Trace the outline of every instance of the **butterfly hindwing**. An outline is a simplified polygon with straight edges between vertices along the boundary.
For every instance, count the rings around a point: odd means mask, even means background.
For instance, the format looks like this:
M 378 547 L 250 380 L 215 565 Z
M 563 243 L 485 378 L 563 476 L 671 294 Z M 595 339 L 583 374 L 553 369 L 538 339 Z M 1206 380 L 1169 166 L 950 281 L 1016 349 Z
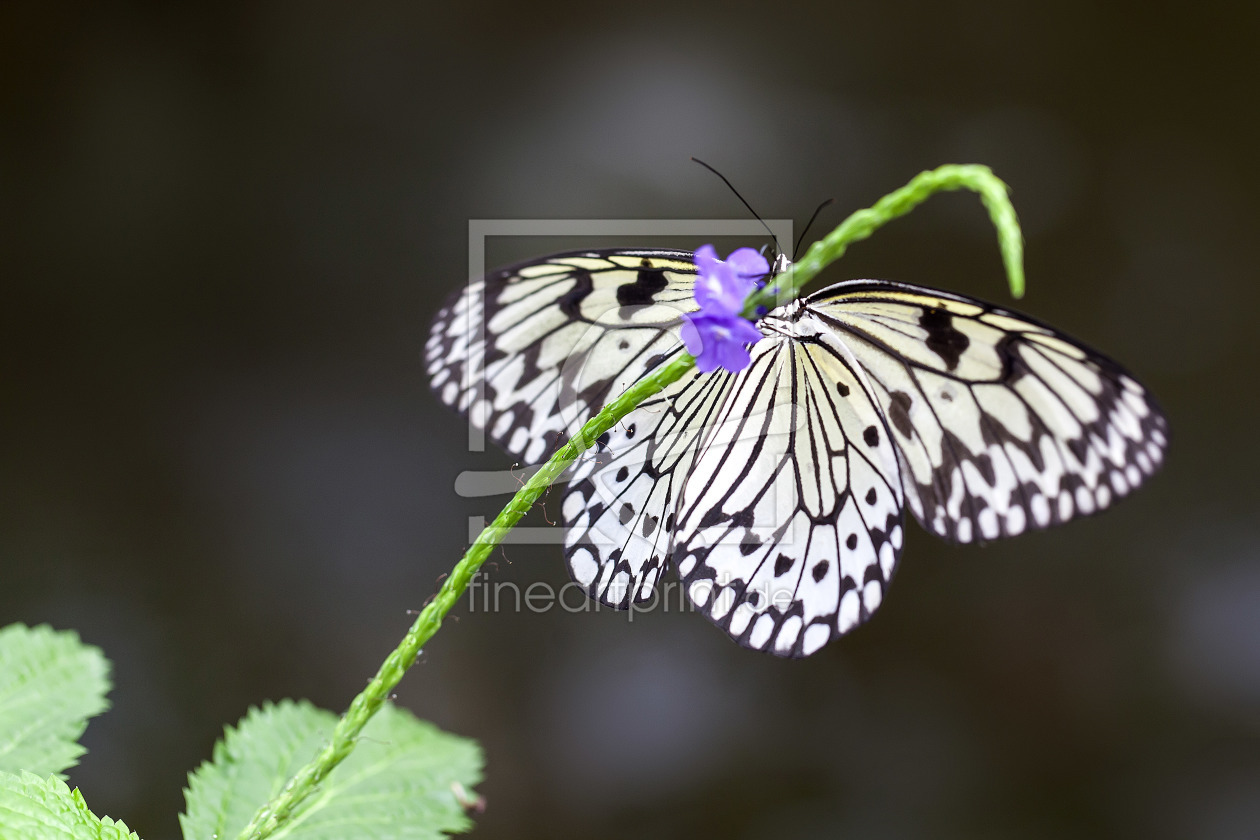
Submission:
M 753 347 L 750 367 L 736 376 L 720 415 L 705 436 L 680 498 L 674 557 L 683 586 L 694 604 L 742 645 L 784 656 L 806 656 L 869 617 L 881 602 L 902 546 L 902 492 L 895 453 L 879 409 L 843 346 L 830 335 L 787 320 L 778 309 L 761 322 L 767 337 Z
M 666 353 L 676 350 L 679 314 L 696 308 L 693 297 L 695 269 L 689 252 L 658 250 L 608 250 L 560 254 L 497 271 L 459 291 L 436 315 L 426 347 L 426 365 L 435 393 L 506 450 L 530 464 L 543 461 L 608 400 L 660 362 Z
M 693 370 L 659 394 L 644 401 L 576 462 L 562 506 L 565 535 L 565 556 L 572 577 L 601 603 L 618 608 L 649 601 L 670 557 L 677 498 L 691 466 L 699 436 L 711 424 L 730 384 L 730 376 L 701 376 Z
M 1032 319 L 983 303 L 942 292 L 885 282 L 853 281 L 822 290 L 803 301 L 805 317 L 814 317 L 841 337 L 869 376 L 898 445 L 908 506 L 925 528 L 944 538 L 960 542 L 1011 536 L 1101 510 L 1145 481 L 1161 464 L 1167 442 L 1167 422 L 1144 389 L 1114 362 L 1059 332 Z

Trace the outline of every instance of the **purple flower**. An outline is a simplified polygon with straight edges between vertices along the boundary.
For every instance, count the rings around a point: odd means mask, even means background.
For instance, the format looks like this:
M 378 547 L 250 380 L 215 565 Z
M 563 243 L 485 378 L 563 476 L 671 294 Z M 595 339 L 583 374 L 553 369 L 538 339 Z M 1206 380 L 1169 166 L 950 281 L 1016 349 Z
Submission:
M 689 352 L 696 357 L 697 370 L 711 372 L 720 368 L 736 373 L 749 365 L 750 357 L 747 346 L 761 339 L 762 335 L 751 321 L 741 316 L 747 298 L 769 274 L 769 266 L 764 257 L 751 248 L 742 248 L 734 251 L 725 262 L 718 259 L 715 249 L 708 244 L 695 251 L 695 263 L 699 273 L 694 295 L 701 309 L 696 313 L 684 315 L 682 338 Z
M 762 333 L 748 320 L 738 316 L 711 316 L 702 313 L 686 315 L 682 328 L 682 338 L 689 352 L 696 357 L 696 368 L 702 372 L 710 372 L 719 368 L 736 373 L 750 364 L 750 355 L 746 345 L 762 339 Z
M 739 315 L 747 298 L 769 274 L 769 264 L 763 256 L 752 248 L 740 248 L 730 254 L 726 261 L 719 260 L 713 245 L 705 245 L 695 251 L 695 263 L 699 272 L 699 276 L 695 290 L 695 297 L 701 308 L 701 313 L 713 315 Z

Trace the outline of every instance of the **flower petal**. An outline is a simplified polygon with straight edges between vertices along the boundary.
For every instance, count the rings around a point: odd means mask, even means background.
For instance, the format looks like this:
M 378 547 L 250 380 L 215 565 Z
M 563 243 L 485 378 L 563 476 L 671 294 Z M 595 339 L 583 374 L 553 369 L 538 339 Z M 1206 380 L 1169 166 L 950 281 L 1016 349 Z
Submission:
M 770 267 L 764 256 L 752 248 L 744 247 L 734 251 L 728 256 L 726 261 L 738 277 L 755 281 L 764 280 L 769 275 Z
M 694 261 L 698 273 L 695 296 L 702 310 L 709 308 L 715 299 L 720 299 L 723 289 L 723 279 L 727 272 L 715 249 L 712 245 L 704 245 L 697 249 L 694 255 Z
M 705 342 L 696 321 L 701 320 L 704 316 L 689 314 L 685 314 L 681 328 L 681 337 L 688 352 L 694 356 L 699 356 L 703 351 Z
M 728 315 L 738 312 L 742 306 L 743 298 L 740 294 L 741 289 L 735 288 L 741 283 L 734 275 L 729 265 L 718 260 L 709 272 L 701 275 L 695 288 L 695 297 L 702 310 L 713 314 Z
M 694 262 L 701 276 L 709 274 L 713 269 L 716 264 L 720 262 L 715 248 L 710 244 L 706 244 L 696 250 L 694 256 Z
M 743 344 L 731 343 L 724 343 L 716 350 L 715 354 L 718 358 L 718 365 L 728 371 L 734 373 L 741 371 L 750 364 L 750 355 L 747 349 Z
M 722 367 L 715 347 L 709 350 L 702 353 L 696 357 L 696 367 L 700 372 L 705 373 L 711 372 Z
M 764 337 L 760 330 L 751 322 L 742 318 L 740 318 L 730 325 L 732 341 L 740 345 L 756 343 Z

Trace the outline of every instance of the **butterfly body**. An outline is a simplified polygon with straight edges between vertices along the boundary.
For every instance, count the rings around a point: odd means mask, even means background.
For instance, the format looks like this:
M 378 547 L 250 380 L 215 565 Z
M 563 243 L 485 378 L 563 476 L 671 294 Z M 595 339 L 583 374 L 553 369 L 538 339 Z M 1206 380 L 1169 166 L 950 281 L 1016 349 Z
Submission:
M 756 321 L 763 338 L 751 346 L 749 367 L 737 373 L 692 371 L 636 407 L 573 466 L 562 507 L 566 560 L 573 578 L 595 599 L 619 608 L 651 602 L 664 569 L 673 565 L 692 603 L 742 645 L 784 656 L 806 656 L 866 620 L 881 604 L 904 544 L 904 510 L 941 538 L 964 543 L 1015 535 L 1101 510 L 1139 485 L 1163 463 L 1167 423 L 1144 389 L 1114 362 L 1032 318 L 961 296 L 899 283 L 846 281 L 775 308 Z M 608 400 L 682 350 L 678 337 L 682 314 L 694 311 L 695 270 L 686 251 L 613 250 L 564 254 L 516 266 L 468 286 L 438 314 L 427 350 L 435 390 L 513 454 L 540 462 Z

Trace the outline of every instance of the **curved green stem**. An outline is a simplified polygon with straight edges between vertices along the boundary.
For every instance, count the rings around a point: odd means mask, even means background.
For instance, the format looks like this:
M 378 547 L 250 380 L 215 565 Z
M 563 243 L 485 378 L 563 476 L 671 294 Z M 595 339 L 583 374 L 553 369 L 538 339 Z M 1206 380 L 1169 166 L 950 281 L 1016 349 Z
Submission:
M 815 242 L 797 262 L 759 294 L 751 297 L 744 311 L 745 316 L 752 318 L 759 305 L 773 306 L 795 299 L 802 288 L 827 266 L 844 254 L 850 244 L 867 238 L 885 224 L 908 213 L 928 198 L 939 192 L 967 189 L 978 193 L 997 231 L 1000 248 L 1012 296 L 1018 299 L 1023 296 L 1025 287 L 1023 268 L 1023 238 L 1014 208 L 1009 199 L 1007 186 L 986 166 L 949 164 L 921 173 L 903 187 L 883 197 L 871 207 L 854 212 L 827 236 Z
M 603 408 L 535 474 L 529 478 L 501 513 L 485 528 L 445 580 L 436 596 L 425 606 L 398 647 L 391 652 L 369 684 L 353 701 L 334 729 L 330 739 L 318 755 L 291 778 L 279 795 L 258 812 L 239 836 L 243 840 L 263 840 L 282 826 L 332 769 L 351 753 L 363 728 L 389 696 L 420 653 L 423 645 L 434 635 L 479 568 L 536 501 L 578 456 L 641 402 L 681 378 L 694 364 L 694 358 L 685 353 L 641 380 Z
M 422 611 L 398 647 L 390 653 L 366 688 L 356 696 L 334 729 L 328 744 L 286 784 L 282 792 L 258 811 L 238 840 L 263 840 L 281 828 L 324 779 L 353 750 L 361 730 L 390 695 L 493 550 L 541 496 L 578 456 L 641 402 L 681 378 L 694 364 L 694 358 L 685 353 L 634 384 L 600 411 L 536 473 L 521 488 L 501 513 L 485 528 L 445 580 L 436 596 Z M 1022 236 L 1004 184 L 982 165 L 949 165 L 922 174 L 867 209 L 854 213 L 826 237 L 815 243 L 779 282 L 751 298 L 746 312 L 751 314 L 759 303 L 773 303 L 777 287 L 779 300 L 792 299 L 806 283 L 844 253 L 850 243 L 864 239 L 887 222 L 905 214 L 935 192 L 968 188 L 979 193 L 996 227 L 1013 295 L 1018 298 L 1023 294 Z

